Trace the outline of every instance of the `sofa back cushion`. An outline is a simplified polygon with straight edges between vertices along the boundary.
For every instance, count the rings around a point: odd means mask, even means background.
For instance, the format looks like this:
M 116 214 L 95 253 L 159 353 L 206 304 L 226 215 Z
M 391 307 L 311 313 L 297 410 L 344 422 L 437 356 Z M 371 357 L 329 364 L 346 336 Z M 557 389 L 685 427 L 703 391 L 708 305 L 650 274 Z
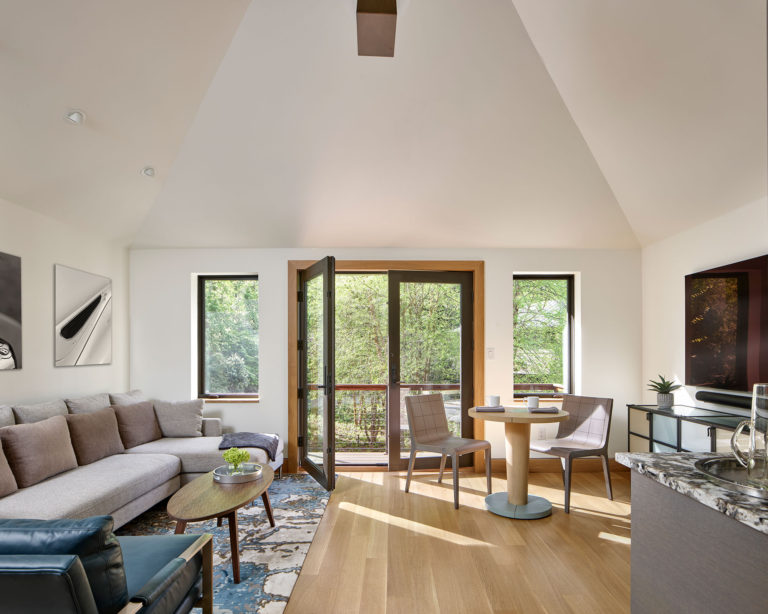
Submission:
M 64 399 L 70 413 L 74 414 L 89 413 L 95 412 L 101 410 L 110 406 L 110 399 L 108 393 L 102 393 L 74 399 Z
M 18 490 L 18 486 L 15 478 L 11 470 L 10 466 L 2 449 L 2 442 L 0 439 L 0 497 L 3 497 Z
M 154 400 L 154 408 L 160 428 L 164 437 L 202 437 L 202 419 L 203 399 L 195 399 L 190 401 L 167 402 Z
M 64 416 L 54 416 L 45 420 L 31 424 L 18 424 L 0 429 L 3 450 L 19 487 L 26 488 L 54 475 L 77 467 L 77 461 L 71 442 L 66 420 Z
M 149 400 L 141 390 L 136 389 L 123 393 L 110 393 L 109 396 L 111 405 L 116 406 L 125 406 L 147 401 Z
M 147 401 L 123 406 L 113 406 L 116 415 L 120 437 L 125 448 L 130 448 L 162 438 L 162 434 L 155 415 L 152 402 Z
M 68 412 L 67 406 L 63 400 L 56 400 L 48 402 L 30 405 L 15 405 L 12 407 L 16 424 L 28 424 L 41 421 L 57 415 L 66 415 Z
M 103 614 L 114 614 L 129 602 L 121 548 L 113 532 L 113 519 L 109 516 L 98 516 L 82 519 L 40 520 L 18 519 L 0 519 L 0 554 L 52 555 L 63 554 L 73 554 L 78 556 L 84 568 L 99 612 Z
M 9 406 L 4 405 L 0 405 L 0 427 L 10 426 L 15 424 L 15 420 L 12 408 Z
M 115 411 L 111 406 L 101 410 L 90 413 L 71 414 L 66 417 L 73 448 L 79 465 L 86 465 L 105 457 L 124 452 L 124 448 L 119 431 Z

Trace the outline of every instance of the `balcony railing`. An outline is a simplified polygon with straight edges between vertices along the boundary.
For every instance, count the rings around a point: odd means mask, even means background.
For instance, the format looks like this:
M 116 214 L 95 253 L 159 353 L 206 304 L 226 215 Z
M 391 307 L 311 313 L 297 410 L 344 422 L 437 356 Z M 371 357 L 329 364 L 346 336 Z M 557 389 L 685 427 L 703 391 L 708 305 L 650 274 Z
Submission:
M 381 384 L 337 384 L 335 388 L 336 398 L 336 452 L 364 452 L 387 453 L 389 437 L 387 424 L 388 386 Z M 460 384 L 401 384 L 401 392 L 404 396 L 407 391 L 417 391 L 422 392 L 433 391 L 448 392 L 460 390 Z M 410 440 L 407 436 L 407 419 L 404 408 L 401 407 L 401 443 L 410 446 Z M 449 415 L 449 423 L 454 431 L 454 422 L 460 421 L 460 411 L 454 417 L 452 404 L 447 403 L 446 408 Z M 316 389 L 316 385 L 309 388 Z

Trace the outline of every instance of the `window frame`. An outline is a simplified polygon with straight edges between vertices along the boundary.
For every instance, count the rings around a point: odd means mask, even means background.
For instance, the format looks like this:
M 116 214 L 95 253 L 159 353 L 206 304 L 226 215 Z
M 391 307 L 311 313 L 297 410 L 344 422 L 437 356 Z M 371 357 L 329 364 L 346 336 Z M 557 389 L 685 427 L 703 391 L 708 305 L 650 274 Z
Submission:
M 260 393 L 210 393 L 205 391 L 205 363 L 204 359 L 205 349 L 205 282 L 210 281 L 225 281 L 230 280 L 259 281 L 259 274 L 240 274 L 236 275 L 197 275 L 197 312 L 198 354 L 197 358 L 198 366 L 198 382 L 197 386 L 199 398 L 209 402 L 241 401 L 246 402 L 257 402 L 260 398 Z M 259 290 L 259 306 L 261 299 L 261 295 Z M 261 327 L 259 321 L 259 332 Z
M 513 303 L 514 299 L 514 282 L 518 280 L 563 280 L 567 282 L 567 309 L 568 333 L 567 339 L 569 364 L 567 373 L 568 381 L 562 393 L 554 392 L 549 393 L 532 391 L 514 391 L 514 373 L 513 377 L 513 395 L 514 399 L 536 396 L 551 399 L 561 399 L 566 394 L 574 394 L 574 386 L 575 334 L 575 274 L 513 274 Z M 513 349 L 515 327 L 513 322 Z

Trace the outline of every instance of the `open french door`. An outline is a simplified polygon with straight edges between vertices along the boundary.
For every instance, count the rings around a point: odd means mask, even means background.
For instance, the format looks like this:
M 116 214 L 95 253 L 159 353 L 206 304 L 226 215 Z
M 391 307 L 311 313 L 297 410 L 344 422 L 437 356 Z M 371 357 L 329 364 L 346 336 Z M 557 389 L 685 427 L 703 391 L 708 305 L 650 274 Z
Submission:
M 335 258 L 327 257 L 299 273 L 298 309 L 299 321 L 299 441 L 301 466 L 328 491 L 335 488 L 335 355 L 334 349 L 335 331 Z

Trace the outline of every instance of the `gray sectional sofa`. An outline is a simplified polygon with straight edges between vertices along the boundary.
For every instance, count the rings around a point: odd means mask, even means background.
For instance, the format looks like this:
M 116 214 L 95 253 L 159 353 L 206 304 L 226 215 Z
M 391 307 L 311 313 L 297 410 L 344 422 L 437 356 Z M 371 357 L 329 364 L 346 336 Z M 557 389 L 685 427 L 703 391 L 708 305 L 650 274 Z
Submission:
M 0 461 L 0 478 L 3 474 L 3 463 L 14 472 L 17 489 L 0 498 L 0 518 L 35 518 L 39 519 L 80 518 L 99 515 L 113 515 L 115 527 L 119 527 L 172 494 L 184 484 L 224 463 L 218 447 L 221 441 L 221 423 L 219 418 L 203 418 L 201 401 L 198 421 L 192 436 L 165 436 L 130 447 L 119 445 L 119 453 L 109 454 L 92 462 L 83 463 L 83 452 L 77 448 L 77 433 L 72 426 L 83 422 L 82 418 L 73 418 L 71 414 L 94 414 L 89 420 L 109 420 L 110 410 L 130 415 L 131 411 L 124 408 L 144 398 L 138 391 L 117 395 L 110 395 L 108 409 L 104 407 L 105 395 L 42 404 L 35 406 L 0 406 Z M 51 428 L 65 448 L 66 465 L 72 467 L 30 485 L 25 485 L 20 466 L 31 459 L 23 459 L 26 447 L 8 436 L 17 435 L 23 428 L 11 433 L 6 430 L 20 424 L 43 423 L 34 428 Z M 248 448 L 254 462 L 271 465 L 277 472 L 283 462 L 283 447 L 281 441 L 273 462 L 262 449 Z M 183 413 L 182 409 L 166 403 L 163 432 L 174 433 L 178 425 L 167 420 Z M 73 466 L 74 457 L 68 456 L 67 429 L 61 426 L 69 414 L 67 422 L 77 454 L 77 464 Z M 107 445 L 98 439 L 109 439 L 111 434 L 86 443 L 92 448 Z M 45 464 L 47 454 L 34 461 Z M 125 442 L 125 433 L 121 429 L 120 435 Z M 0 494 L 4 488 L 0 479 Z

